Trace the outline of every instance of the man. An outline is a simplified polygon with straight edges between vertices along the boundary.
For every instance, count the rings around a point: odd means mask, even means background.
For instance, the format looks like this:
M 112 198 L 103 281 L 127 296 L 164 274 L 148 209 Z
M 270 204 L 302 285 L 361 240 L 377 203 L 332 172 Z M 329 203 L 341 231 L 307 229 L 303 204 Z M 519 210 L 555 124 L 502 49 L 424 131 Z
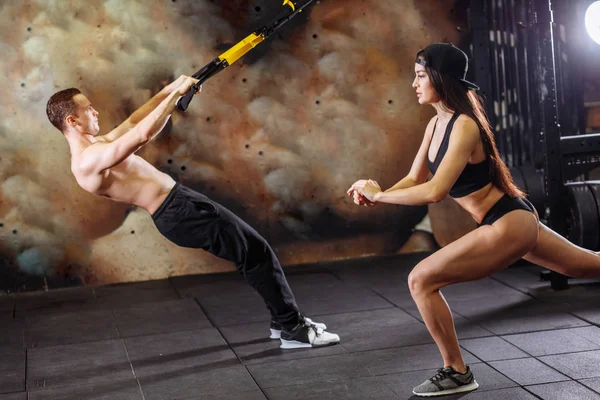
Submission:
M 98 113 L 87 98 L 77 89 L 71 88 L 55 93 L 47 102 L 47 114 L 51 123 L 65 135 L 71 151 L 71 169 L 79 185 L 85 190 L 95 195 L 104 196 L 118 202 L 129 203 L 148 211 L 161 234 L 179 246 L 204 249 L 215 255 L 233 262 L 249 283 L 262 297 L 271 313 L 271 338 L 281 340 L 281 349 L 323 346 L 339 343 L 339 336 L 325 331 L 326 325 L 312 321 L 300 314 L 293 295 L 277 258 L 268 243 L 256 231 L 226 208 L 204 196 L 176 182 L 168 175 L 158 170 L 134 152 L 150 142 L 164 127 L 171 115 L 179 98 L 187 93 L 196 80 L 190 77 L 182 76 L 165 87 L 125 121 L 106 135 L 99 136 Z

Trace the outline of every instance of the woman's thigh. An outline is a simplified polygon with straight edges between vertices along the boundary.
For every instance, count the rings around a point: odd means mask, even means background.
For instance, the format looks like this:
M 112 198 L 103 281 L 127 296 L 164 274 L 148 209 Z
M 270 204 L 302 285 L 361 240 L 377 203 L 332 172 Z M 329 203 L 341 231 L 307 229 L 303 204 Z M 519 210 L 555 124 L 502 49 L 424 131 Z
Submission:
M 523 258 L 533 263 L 571 277 L 596 277 L 600 276 L 600 259 L 596 252 L 577 246 L 541 223 L 540 224 L 540 233 L 537 245 L 528 252 Z
M 425 285 L 429 289 L 435 290 L 453 283 L 475 280 L 488 276 L 500 269 L 504 268 L 521 258 L 536 245 L 538 237 L 538 221 L 532 213 L 524 210 L 515 210 L 503 216 L 492 225 L 481 226 L 457 240 L 444 247 L 422 261 L 414 268 L 408 281 L 412 288 L 413 284 Z

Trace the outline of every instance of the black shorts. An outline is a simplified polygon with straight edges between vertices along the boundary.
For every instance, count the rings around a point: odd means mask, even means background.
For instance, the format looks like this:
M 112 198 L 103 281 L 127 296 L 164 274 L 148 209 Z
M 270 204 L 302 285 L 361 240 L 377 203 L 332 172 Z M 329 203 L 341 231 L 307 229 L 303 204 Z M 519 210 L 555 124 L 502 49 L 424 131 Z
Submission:
M 535 208 L 529 200 L 525 198 L 513 198 L 506 194 L 495 204 L 494 204 L 484 217 L 480 225 L 491 225 L 503 216 L 508 213 L 515 210 L 525 210 L 535 214 Z

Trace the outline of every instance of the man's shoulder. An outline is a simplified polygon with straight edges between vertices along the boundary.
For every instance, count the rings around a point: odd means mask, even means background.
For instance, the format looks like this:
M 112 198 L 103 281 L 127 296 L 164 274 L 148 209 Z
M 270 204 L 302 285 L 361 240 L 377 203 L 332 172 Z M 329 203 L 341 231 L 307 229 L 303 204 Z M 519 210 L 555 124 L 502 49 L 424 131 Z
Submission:
M 79 186 L 84 190 L 92 194 L 97 195 L 97 190 L 101 187 L 104 178 L 103 173 L 98 173 L 94 171 L 86 170 L 80 167 L 76 166 L 72 166 L 72 172 L 75 179 Z
M 82 149 L 75 151 L 72 150 L 71 161 L 71 169 L 73 173 L 79 175 L 86 176 L 90 174 L 95 174 L 94 167 L 95 164 L 94 159 L 97 158 L 98 152 L 102 152 L 102 147 L 106 145 L 105 143 L 101 142 L 97 142 L 89 145 Z

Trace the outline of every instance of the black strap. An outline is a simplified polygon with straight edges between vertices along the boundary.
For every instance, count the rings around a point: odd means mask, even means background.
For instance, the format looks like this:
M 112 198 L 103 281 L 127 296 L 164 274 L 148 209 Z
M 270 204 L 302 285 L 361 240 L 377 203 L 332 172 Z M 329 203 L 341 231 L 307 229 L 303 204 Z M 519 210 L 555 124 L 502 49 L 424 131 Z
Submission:
M 434 164 L 436 164 L 436 169 L 439 165 L 440 162 L 441 164 L 441 158 L 438 162 L 439 155 L 443 148 L 443 150 L 444 156 L 447 151 L 449 144 L 449 140 L 451 132 L 453 128 L 453 126 L 456 120 L 460 114 L 459 113 L 455 113 L 452 117 L 450 121 L 448 122 L 444 136 L 437 153 L 436 156 L 436 160 L 435 158 Z
M 434 124 L 433 130 L 428 148 L 427 153 L 427 160 L 431 163 L 430 159 L 429 158 L 429 152 L 435 133 L 437 124 L 439 117 L 436 116 L 436 120 Z M 436 152 L 436 157 L 434 157 L 434 159 L 433 163 L 435 163 L 435 158 L 437 158 L 437 154 Z

